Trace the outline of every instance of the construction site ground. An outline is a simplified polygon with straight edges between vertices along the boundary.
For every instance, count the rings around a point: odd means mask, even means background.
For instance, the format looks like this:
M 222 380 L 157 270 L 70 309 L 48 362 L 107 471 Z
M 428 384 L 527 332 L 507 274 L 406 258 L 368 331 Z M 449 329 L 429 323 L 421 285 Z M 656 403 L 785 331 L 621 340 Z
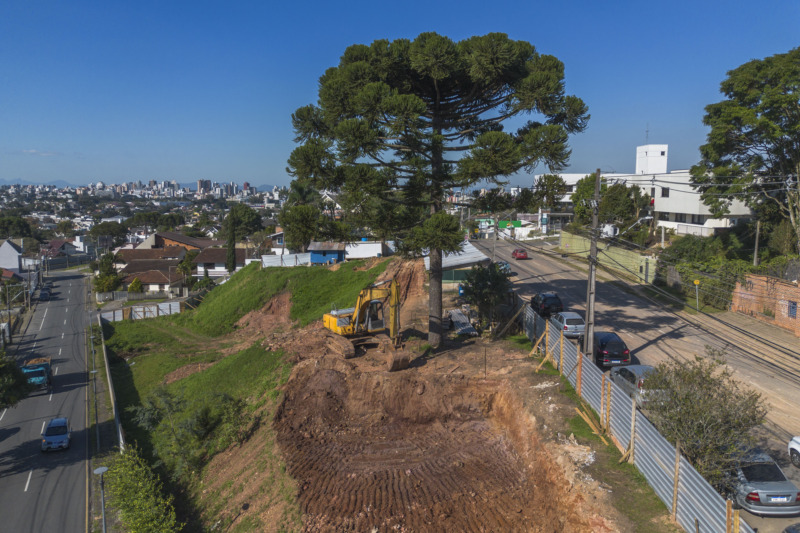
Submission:
M 276 530 L 287 499 L 272 498 L 269 505 L 257 504 L 259 483 L 247 470 L 264 455 L 280 455 L 293 482 L 303 531 L 472 531 L 591 532 L 678 531 L 663 506 L 629 465 L 617 466 L 618 450 L 577 434 L 575 403 L 565 392 L 567 388 L 554 372 L 535 373 L 537 362 L 527 356 L 531 346 L 479 338 L 448 338 L 442 349 L 433 354 L 426 347 L 427 288 L 422 263 L 393 261 L 381 278 L 396 277 L 401 285 L 405 349 L 413 353 L 411 368 L 397 372 L 386 371 L 386 353 L 376 348 L 361 349 L 355 358 L 346 360 L 326 348 L 326 332 L 319 322 L 298 330 L 289 321 L 290 294 L 281 295 L 239 320 L 229 350 L 262 339 L 266 348 L 286 350 L 295 364 L 269 428 L 274 442 L 259 428 L 243 447 L 220 454 L 207 467 L 204 483 L 209 491 L 230 483 L 237 487 L 217 512 L 234 528 L 237 523 L 260 523 L 265 530 Z M 453 307 L 461 303 L 449 296 L 445 305 Z M 253 512 L 260 516 L 255 522 L 246 522 Z

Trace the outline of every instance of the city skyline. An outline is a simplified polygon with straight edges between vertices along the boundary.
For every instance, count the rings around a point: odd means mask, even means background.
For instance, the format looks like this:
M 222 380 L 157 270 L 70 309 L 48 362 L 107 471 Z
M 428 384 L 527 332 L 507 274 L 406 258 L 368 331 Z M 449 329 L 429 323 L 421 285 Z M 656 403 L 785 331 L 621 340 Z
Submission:
M 35 3 L 14 0 L 0 4 L 0 67 L 4 73 L 0 93 L 0 184 L 65 182 L 74 186 L 97 182 L 116 183 L 150 179 L 193 183 L 198 179 L 287 186 L 286 161 L 294 146 L 290 115 L 299 107 L 316 102 L 319 78 L 351 44 L 369 44 L 377 39 L 413 38 L 428 30 L 459 40 L 496 31 L 533 43 L 539 53 L 554 55 L 565 64 L 566 91 L 585 100 L 592 116 L 586 131 L 569 139 L 573 154 L 566 172 L 633 172 L 636 146 L 650 143 L 670 145 L 670 170 L 685 169 L 697 162 L 707 131 L 702 122 L 705 106 L 723 99 L 718 90 L 728 71 L 748 61 L 786 52 L 797 45 L 795 26 L 800 10 L 797 2 L 777 1 L 766 7 L 746 2 L 676 2 L 665 5 L 573 3 L 567 5 L 495 4 L 489 12 L 478 2 L 407 3 L 403 9 L 357 1 L 345 10 L 335 5 L 267 5 L 250 1 L 223 6 L 210 2 L 143 3 L 107 5 L 79 1 L 66 4 L 54 0 Z M 509 177 L 509 186 L 530 186 L 532 173 Z

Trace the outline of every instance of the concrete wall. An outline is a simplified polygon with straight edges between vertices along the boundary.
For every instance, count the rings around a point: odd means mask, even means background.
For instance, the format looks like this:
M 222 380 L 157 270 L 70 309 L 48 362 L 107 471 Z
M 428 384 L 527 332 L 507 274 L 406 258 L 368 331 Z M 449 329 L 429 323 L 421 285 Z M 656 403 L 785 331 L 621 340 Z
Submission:
M 598 241 L 598 262 L 605 267 L 629 276 L 636 276 L 642 283 L 652 283 L 655 275 L 656 267 L 656 257 L 645 255 L 613 246 L 603 241 Z M 560 247 L 562 252 L 577 255 L 581 257 L 588 257 L 591 241 L 586 238 L 562 231 L 560 238 Z
M 783 328 L 792 331 L 796 336 L 800 336 L 800 322 L 798 318 L 800 299 L 800 288 L 797 284 L 776 278 L 758 275 L 748 275 L 744 284 L 737 283 L 733 294 L 731 310 L 752 316 L 757 319 Z M 794 317 L 790 314 L 794 308 Z

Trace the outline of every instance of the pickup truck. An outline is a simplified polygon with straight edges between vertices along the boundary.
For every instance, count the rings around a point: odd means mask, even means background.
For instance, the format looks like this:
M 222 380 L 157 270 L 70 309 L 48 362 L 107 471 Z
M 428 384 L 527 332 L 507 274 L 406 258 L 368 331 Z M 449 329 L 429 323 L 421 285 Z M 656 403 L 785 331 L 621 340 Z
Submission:
M 35 358 L 30 360 L 22 368 L 23 373 L 26 375 L 28 383 L 41 390 L 42 389 L 50 390 L 52 386 L 51 361 L 49 357 L 47 358 Z

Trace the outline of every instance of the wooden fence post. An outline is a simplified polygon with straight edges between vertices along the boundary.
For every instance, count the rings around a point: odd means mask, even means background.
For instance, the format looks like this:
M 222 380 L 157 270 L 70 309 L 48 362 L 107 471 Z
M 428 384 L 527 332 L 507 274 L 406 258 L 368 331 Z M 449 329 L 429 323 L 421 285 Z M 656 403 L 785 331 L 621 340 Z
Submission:
M 606 417 L 605 419 L 606 431 L 610 432 L 611 408 L 611 402 L 612 388 L 611 383 L 612 382 L 608 381 L 607 386 L 606 411 L 605 413 Z
M 635 434 L 636 412 L 636 402 L 632 400 L 631 426 L 630 437 L 630 454 L 628 460 L 628 462 L 632 464 L 634 463 L 635 446 Z
M 581 393 L 582 383 L 582 355 L 580 350 L 578 350 L 577 372 L 576 383 L 576 391 L 579 397 L 582 397 Z
M 681 457 L 680 452 L 681 447 L 680 440 L 677 440 L 676 444 L 675 453 L 674 478 L 673 488 L 672 509 L 672 516 L 673 520 L 676 520 L 678 499 L 679 479 L 680 457 Z
M 731 521 L 732 523 L 732 501 L 728 499 L 726 502 L 726 533 L 732 533 Z
M 563 330 L 561 331 L 560 346 L 559 372 L 561 376 L 562 374 L 563 376 L 563 368 L 564 346 L 564 337 Z
M 606 401 L 605 403 L 606 391 L 607 375 L 603 372 L 601 380 L 601 395 L 600 408 L 599 412 L 600 418 L 599 423 L 602 428 L 605 424 L 605 409 Z
M 733 531 L 734 533 L 738 533 L 740 530 L 740 518 L 739 513 L 741 512 L 737 509 L 733 509 Z

